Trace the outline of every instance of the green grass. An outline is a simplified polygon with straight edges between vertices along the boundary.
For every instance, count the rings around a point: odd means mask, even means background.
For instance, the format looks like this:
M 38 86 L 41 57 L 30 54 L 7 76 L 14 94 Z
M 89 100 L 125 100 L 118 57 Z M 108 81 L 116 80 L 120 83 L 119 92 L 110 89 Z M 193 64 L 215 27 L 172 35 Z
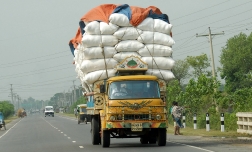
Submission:
M 6 124 L 9 123 L 14 120 L 18 118 L 18 116 L 10 116 L 12 117 L 8 117 L 8 118 L 4 120 Z
M 210 127 L 210 131 L 206 131 L 206 129 L 195 129 L 188 127 L 180 129 L 180 132 L 185 136 L 196 136 L 213 137 L 223 137 L 227 138 L 242 137 L 252 137 L 252 135 L 246 134 L 237 133 L 236 131 L 227 131 L 221 132 L 221 130 L 211 130 L 211 128 Z M 172 133 L 173 135 L 174 131 L 174 128 L 171 124 L 170 126 L 169 124 L 168 133 Z

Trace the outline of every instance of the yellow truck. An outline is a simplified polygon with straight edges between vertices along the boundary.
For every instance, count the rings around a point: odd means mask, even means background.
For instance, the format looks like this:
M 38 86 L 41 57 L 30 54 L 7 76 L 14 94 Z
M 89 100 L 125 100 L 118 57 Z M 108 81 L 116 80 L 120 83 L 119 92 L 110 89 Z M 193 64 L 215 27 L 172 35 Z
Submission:
M 160 147 L 166 145 L 167 114 L 166 103 L 166 84 L 175 77 L 172 72 L 175 62 L 172 58 L 173 51 L 172 47 L 175 43 L 172 37 L 172 29 L 173 25 L 170 22 L 167 14 L 163 14 L 159 8 L 152 6 L 145 8 L 124 4 L 120 5 L 116 4 L 102 4 L 92 9 L 82 16 L 79 22 L 79 27 L 74 38 L 70 40 L 69 45 L 74 58 L 75 71 L 82 85 L 84 95 L 88 98 L 87 107 L 87 114 L 91 116 L 91 122 L 92 144 L 96 145 L 100 144 L 104 147 L 110 147 L 110 138 L 140 138 L 141 144 L 158 144 Z
M 126 58 L 116 66 L 116 76 L 106 79 L 94 82 L 93 87 L 94 91 L 86 94 L 88 98 L 87 106 L 87 112 L 91 117 L 91 124 L 92 144 L 96 145 L 100 144 L 104 147 L 110 147 L 110 138 L 140 138 L 140 142 L 143 144 L 157 144 L 160 146 L 166 146 L 166 133 L 168 126 L 166 104 L 166 82 L 163 80 L 151 75 L 145 75 L 145 73 L 148 69 L 148 65 L 139 58 L 134 56 L 131 56 Z

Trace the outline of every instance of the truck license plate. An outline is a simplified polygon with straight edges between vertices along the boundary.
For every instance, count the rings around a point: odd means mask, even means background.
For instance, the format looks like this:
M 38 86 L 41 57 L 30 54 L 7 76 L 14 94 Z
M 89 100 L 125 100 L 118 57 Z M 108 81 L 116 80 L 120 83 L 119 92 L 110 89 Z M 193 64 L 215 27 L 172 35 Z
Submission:
M 131 123 L 131 131 L 142 131 L 142 123 Z

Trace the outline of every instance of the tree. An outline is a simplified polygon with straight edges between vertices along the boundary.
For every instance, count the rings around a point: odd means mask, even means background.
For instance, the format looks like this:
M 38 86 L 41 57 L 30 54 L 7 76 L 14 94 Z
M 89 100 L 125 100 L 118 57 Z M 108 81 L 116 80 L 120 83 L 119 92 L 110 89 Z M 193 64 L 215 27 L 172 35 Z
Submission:
M 2 112 L 5 117 L 7 117 L 14 113 L 14 108 L 13 104 L 11 104 L 7 101 L 0 101 L 0 112 Z
M 200 75 L 197 81 L 193 79 L 191 79 L 186 87 L 186 91 L 185 92 L 181 98 L 184 104 L 189 106 L 192 113 L 197 112 L 207 112 L 208 109 L 212 107 L 218 107 L 218 103 L 214 100 L 215 97 L 218 92 L 214 91 L 219 87 L 220 84 L 219 81 L 215 80 L 217 79 L 212 77 L 209 78 L 205 75 Z
M 227 91 L 229 92 L 233 92 L 238 89 L 247 88 L 251 87 L 252 85 L 251 75 L 252 69 L 252 32 L 248 37 L 245 33 L 240 33 L 240 34 L 233 37 L 229 39 L 228 40 L 225 47 L 222 50 L 220 57 L 220 62 L 222 66 L 221 70 L 220 68 L 221 74 L 221 79 L 225 79 L 226 83 Z
M 200 76 L 202 74 L 209 76 L 211 75 L 211 72 L 206 69 L 210 66 L 209 60 L 206 54 L 203 54 L 201 55 L 193 57 L 195 56 L 187 56 L 186 60 L 189 65 L 193 68 L 193 74 L 196 78 Z
M 184 60 L 177 60 L 175 65 L 173 69 L 172 70 L 173 73 L 175 77 L 178 81 L 180 85 L 182 84 L 183 80 L 184 80 L 190 77 L 189 71 L 189 67 L 190 67 L 189 63 Z

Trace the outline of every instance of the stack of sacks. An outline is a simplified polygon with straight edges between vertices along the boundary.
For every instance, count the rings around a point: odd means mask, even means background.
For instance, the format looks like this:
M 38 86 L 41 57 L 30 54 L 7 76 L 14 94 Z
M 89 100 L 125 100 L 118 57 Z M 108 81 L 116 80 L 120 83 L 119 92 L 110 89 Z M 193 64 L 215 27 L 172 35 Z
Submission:
M 76 67 L 76 71 L 81 82 L 86 91 L 90 91 L 91 90 L 88 85 L 92 84 L 96 81 L 101 80 L 115 76 L 115 66 L 124 59 L 132 55 L 139 57 L 148 64 L 148 71 L 145 73 L 149 75 L 154 75 L 163 80 L 168 81 L 174 78 L 174 76 L 171 70 L 173 68 L 175 61 L 171 58 L 172 52 L 171 46 L 175 43 L 171 36 L 172 25 L 160 19 L 154 19 L 149 17 L 144 19 L 141 23 L 136 26 L 132 26 L 129 19 L 126 15 L 119 13 L 112 13 L 108 19 L 109 23 L 98 21 L 85 22 L 85 28 L 83 29 L 85 32 L 82 36 L 81 42 L 75 47 L 74 54 L 74 58 Z

